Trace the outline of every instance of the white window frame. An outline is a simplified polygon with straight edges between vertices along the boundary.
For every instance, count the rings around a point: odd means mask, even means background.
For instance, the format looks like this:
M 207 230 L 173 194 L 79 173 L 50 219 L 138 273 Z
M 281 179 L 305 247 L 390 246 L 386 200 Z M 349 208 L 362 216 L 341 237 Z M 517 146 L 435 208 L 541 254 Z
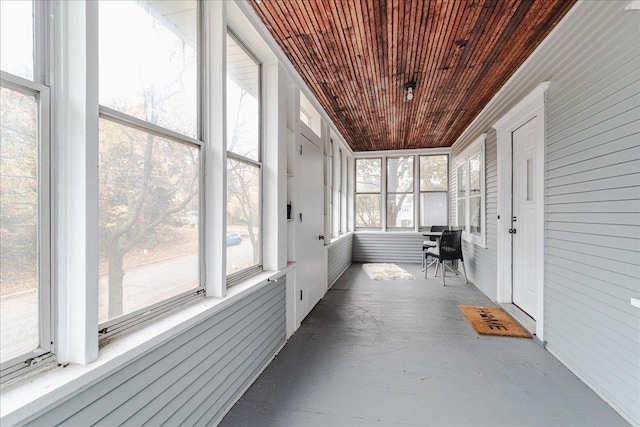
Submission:
M 199 153 L 198 158 L 199 164 L 198 177 L 199 192 L 198 196 L 199 204 L 198 227 L 199 232 L 198 279 L 198 286 L 194 288 L 164 300 L 110 320 L 98 324 L 99 340 L 105 340 L 113 336 L 127 331 L 143 322 L 173 309 L 178 305 L 187 303 L 205 296 L 204 267 L 204 241 L 203 212 L 204 208 L 203 199 L 204 192 L 203 137 L 203 120 L 201 112 L 203 111 L 203 65 L 202 56 L 203 50 L 202 46 L 204 38 L 203 31 L 203 10 L 202 3 L 198 1 L 197 6 L 198 21 L 197 76 L 198 93 L 197 108 L 197 139 L 187 136 L 166 128 L 129 115 L 105 106 L 98 104 L 99 118 L 127 127 L 137 129 L 177 143 L 197 148 Z M 95 34 L 98 50 L 100 45 L 99 34 Z
M 384 158 L 385 166 L 384 165 L 385 177 L 385 193 L 383 202 L 383 209 L 385 213 L 385 217 L 387 220 L 385 225 L 385 229 L 391 231 L 399 231 L 414 230 L 416 226 L 416 178 L 416 155 L 392 155 Z M 389 187 L 389 171 L 388 162 L 395 159 L 399 159 L 402 158 L 412 158 L 412 164 L 411 172 L 412 176 L 412 187 L 410 191 L 398 192 L 392 192 L 388 191 Z M 413 196 L 412 217 L 412 225 L 407 227 L 395 226 L 390 226 L 388 222 L 388 213 L 389 195 L 397 196 L 404 194 Z
M 226 275 L 226 287 L 228 288 L 238 283 L 263 271 L 264 226 L 263 197 L 263 185 L 264 181 L 262 160 L 264 156 L 263 131 L 263 101 L 264 97 L 263 90 L 263 72 L 262 65 L 256 56 L 248 49 L 246 45 L 236 34 L 231 27 L 227 27 L 226 36 L 231 37 L 234 41 L 255 63 L 258 67 L 259 71 L 259 86 L 258 90 L 259 96 L 258 105 L 259 111 L 258 115 L 259 119 L 258 132 L 259 137 L 258 160 L 251 159 L 226 149 L 225 168 L 229 160 L 233 160 L 259 169 L 259 209 L 260 215 L 259 225 L 260 229 L 259 234 L 259 253 L 258 262 L 246 268 L 233 273 Z M 227 187 L 228 184 L 225 179 L 225 188 L 224 195 L 225 201 L 224 205 L 226 209 Z M 225 90 L 224 108 L 225 112 L 227 107 L 227 94 Z M 225 71 L 227 64 L 227 58 L 225 51 L 224 63 Z M 224 235 L 226 236 L 226 220 L 225 223 L 225 231 Z M 226 255 L 225 257 L 225 273 L 226 271 Z
M 0 365 L 0 383 L 4 384 L 34 371 L 46 368 L 54 361 L 53 287 L 52 282 L 54 275 L 52 269 L 53 250 L 52 229 L 53 219 L 52 196 L 51 131 L 52 127 L 51 92 L 49 77 L 50 64 L 49 60 L 53 42 L 49 36 L 51 29 L 46 18 L 51 12 L 52 7 L 49 3 L 33 1 L 33 13 L 34 51 L 33 60 L 34 68 L 33 81 L 2 71 L 0 71 L 1 85 L 5 88 L 35 96 L 38 108 L 38 215 L 38 280 L 39 346 L 28 353 L 11 358 Z
M 8 89 L 34 96 L 38 107 L 38 185 L 38 282 L 39 318 L 38 322 L 39 334 L 39 343 L 38 347 L 27 353 L 15 357 L 2 363 L 0 370 L 3 383 L 27 372 L 35 368 L 50 357 L 53 349 L 51 315 L 52 311 L 51 286 L 51 216 L 49 183 L 50 179 L 50 91 L 49 87 L 1 71 L 1 85 Z
M 449 221 L 449 202 L 450 186 L 451 156 L 448 154 L 421 154 L 417 156 L 417 163 L 418 181 L 416 185 L 416 191 L 418 202 L 416 203 L 417 207 L 416 211 L 419 219 L 417 226 L 419 230 L 423 230 L 430 229 L 430 226 L 435 225 L 448 225 Z M 431 157 L 433 156 L 445 156 L 447 159 L 447 190 L 439 191 L 423 191 L 421 188 L 421 158 L 426 157 Z M 445 193 L 447 202 L 446 205 L 446 211 L 445 215 L 447 219 L 447 224 L 436 224 L 422 225 L 420 222 L 422 215 L 422 193 L 426 194 L 431 193 Z
M 486 196 L 485 173 L 485 152 L 486 134 L 483 134 L 475 140 L 461 153 L 455 159 L 455 168 L 453 171 L 456 181 L 455 198 L 455 216 L 456 226 L 460 227 L 465 226 L 462 235 L 462 239 L 475 245 L 482 247 L 486 247 Z M 481 218 L 481 234 L 470 233 L 470 198 L 471 200 L 469 181 L 470 183 L 470 172 L 469 163 L 470 159 L 479 155 L 480 159 L 480 176 Z M 465 211 L 464 216 L 465 220 L 465 224 L 459 224 L 458 205 L 459 196 L 457 190 L 460 184 L 458 181 L 458 169 L 463 166 L 466 166 L 467 172 L 467 191 L 465 195 Z
M 382 156 L 378 157 L 371 157 L 355 158 L 354 163 L 354 230 L 380 230 L 385 228 L 386 218 L 386 203 L 382 196 L 386 197 L 385 185 L 386 181 L 386 158 Z M 357 227 L 357 197 L 359 194 L 368 195 L 378 195 L 380 198 L 380 226 L 374 227 Z M 357 191 L 357 161 L 366 161 L 368 160 L 379 160 L 380 164 L 380 190 L 377 192 L 367 192 Z

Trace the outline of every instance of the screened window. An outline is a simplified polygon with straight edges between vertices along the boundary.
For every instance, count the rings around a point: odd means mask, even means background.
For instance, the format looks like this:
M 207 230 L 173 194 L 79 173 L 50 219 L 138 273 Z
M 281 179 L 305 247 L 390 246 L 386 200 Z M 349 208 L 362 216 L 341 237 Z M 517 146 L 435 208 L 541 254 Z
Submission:
M 227 41 L 227 184 L 227 221 L 226 240 L 227 260 L 226 271 L 228 284 L 232 284 L 245 277 L 261 269 L 262 258 L 261 249 L 261 181 L 262 171 L 261 167 L 260 112 L 260 65 L 233 35 L 227 34 Z
M 463 230 L 463 239 L 484 246 L 485 240 L 485 196 L 484 173 L 484 137 L 481 137 L 469 146 L 457 160 L 456 168 L 457 188 L 456 196 L 457 222 L 458 227 Z
M 99 317 L 102 333 L 107 335 L 116 332 L 133 319 L 141 319 L 168 309 L 177 302 L 192 298 L 202 290 L 200 274 L 200 175 L 201 147 L 198 118 L 198 4 L 195 0 L 179 2 L 180 22 L 174 20 L 177 15 L 167 13 L 162 2 L 144 1 L 131 2 L 101 1 L 99 5 L 99 91 L 100 107 L 99 159 L 99 244 L 100 248 Z
M 356 159 L 356 178 L 355 211 L 355 220 L 356 228 L 377 228 L 381 227 L 381 170 L 382 162 L 380 158 L 375 159 Z
M 433 225 L 448 225 L 448 155 L 429 155 L 427 156 L 419 156 L 420 168 L 419 167 L 420 179 L 420 227 L 429 227 Z
M 34 55 L 34 40 L 43 36 L 44 28 L 34 29 L 34 17 L 44 9 L 35 10 L 34 3 L 29 1 L 11 2 L 4 1 L 0 3 L 1 44 L 0 67 L 2 71 L 0 82 L 0 375 L 3 382 L 18 376 L 49 358 L 52 344 L 50 268 L 50 194 L 49 157 L 50 90 L 38 75 L 36 68 L 45 66 L 42 60 Z
M 387 228 L 412 228 L 414 224 L 414 156 L 387 158 Z

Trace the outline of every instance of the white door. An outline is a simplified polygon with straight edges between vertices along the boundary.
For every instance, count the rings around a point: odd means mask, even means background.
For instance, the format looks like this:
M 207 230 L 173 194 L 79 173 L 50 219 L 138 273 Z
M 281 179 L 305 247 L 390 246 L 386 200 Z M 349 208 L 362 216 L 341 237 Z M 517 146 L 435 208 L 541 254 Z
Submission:
M 296 321 L 298 325 L 323 296 L 324 287 L 322 269 L 324 249 L 324 241 L 319 238 L 324 234 L 323 213 L 323 192 L 322 155 L 319 147 L 311 142 L 303 135 L 301 141 L 302 150 L 300 166 L 301 179 L 300 184 L 300 211 L 296 220 L 300 222 L 298 243 L 296 247 L 298 251 L 298 256 L 297 271 L 298 269 L 296 300 Z
M 541 196 L 542 192 L 536 185 L 536 172 L 537 162 L 542 160 L 536 158 L 536 117 L 516 130 L 512 133 L 513 159 L 512 230 L 512 246 L 513 250 L 512 263 L 512 302 L 534 319 L 536 314 L 537 254 L 538 243 L 536 237 L 537 198 Z

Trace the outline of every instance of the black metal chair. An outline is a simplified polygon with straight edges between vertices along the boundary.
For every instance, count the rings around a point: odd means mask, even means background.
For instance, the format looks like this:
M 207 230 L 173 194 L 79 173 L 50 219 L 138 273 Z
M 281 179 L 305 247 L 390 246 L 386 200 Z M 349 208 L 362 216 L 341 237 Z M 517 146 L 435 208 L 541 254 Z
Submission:
M 445 279 L 445 266 L 444 262 L 447 260 L 460 260 L 462 263 L 466 284 L 468 280 L 464 263 L 461 240 L 462 230 L 444 230 L 439 242 L 439 246 L 436 248 L 430 248 L 426 250 L 427 254 L 437 259 L 436 273 L 437 275 L 438 266 L 441 266 L 443 282 L 443 286 L 446 286 Z
M 425 270 L 425 279 L 426 277 L 426 271 L 435 261 L 435 260 L 428 264 L 427 259 L 430 255 L 427 254 L 427 249 L 432 248 L 437 248 L 438 244 L 438 238 L 435 236 L 430 236 L 428 240 L 424 240 L 422 249 L 423 253 L 422 262 L 422 266 Z M 432 225 L 430 229 L 431 232 L 440 232 L 448 229 L 450 227 L 446 226 Z

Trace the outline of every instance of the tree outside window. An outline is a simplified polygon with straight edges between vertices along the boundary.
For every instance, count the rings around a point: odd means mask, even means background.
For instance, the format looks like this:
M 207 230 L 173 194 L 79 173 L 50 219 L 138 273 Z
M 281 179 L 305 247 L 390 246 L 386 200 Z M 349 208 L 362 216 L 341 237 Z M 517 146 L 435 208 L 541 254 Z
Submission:
M 448 215 L 447 211 L 448 201 L 448 155 L 429 155 L 427 156 L 419 156 L 420 166 L 420 227 L 429 227 L 433 225 L 448 225 Z
M 227 200 L 226 237 L 227 259 L 226 270 L 228 283 L 232 284 L 247 273 L 261 268 L 261 179 L 262 169 L 261 165 L 260 110 L 260 65 L 233 35 L 227 34 L 227 157 Z
M 414 224 L 414 178 L 414 156 L 387 158 L 387 228 L 412 228 Z
M 356 159 L 356 181 L 355 212 L 356 228 L 377 228 L 381 227 L 381 159 Z
M 193 294 L 201 286 L 199 274 L 200 174 L 200 142 L 194 139 L 198 137 L 198 29 L 196 24 L 178 29 L 153 2 L 100 1 L 99 10 L 100 23 L 99 30 L 100 99 L 101 111 L 99 151 L 99 196 L 100 200 L 99 239 L 100 248 L 99 317 L 101 324 L 128 314 L 148 312 L 150 307 L 185 294 Z M 185 19 L 198 23 L 198 2 L 186 1 L 181 4 Z M 136 127 L 130 125 L 130 120 L 136 120 Z

